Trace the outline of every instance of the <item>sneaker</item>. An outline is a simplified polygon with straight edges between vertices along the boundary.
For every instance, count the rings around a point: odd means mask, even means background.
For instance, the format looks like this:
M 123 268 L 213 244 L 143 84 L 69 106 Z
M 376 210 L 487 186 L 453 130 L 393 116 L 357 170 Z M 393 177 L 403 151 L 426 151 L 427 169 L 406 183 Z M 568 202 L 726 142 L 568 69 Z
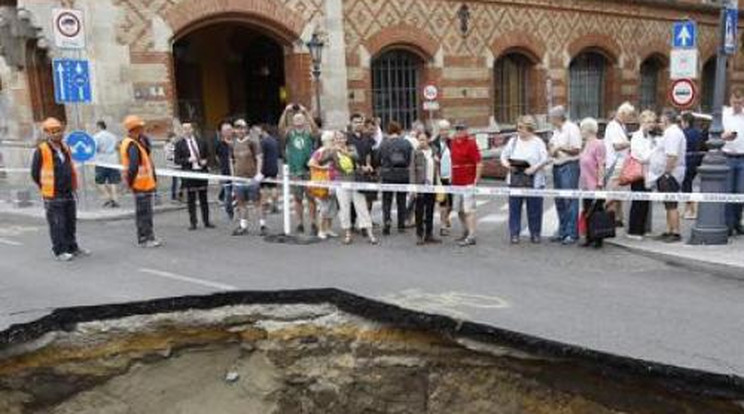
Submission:
M 638 241 L 643 241 L 643 236 L 639 235 L 630 234 L 626 234 L 626 238 L 631 240 Z
M 107 208 L 111 206 L 112 202 L 113 201 L 109 200 L 107 201 L 102 204 L 102 208 Z
M 663 241 L 666 243 L 672 243 L 681 242 L 682 240 L 682 238 L 680 234 L 678 234 L 674 233 L 676 234 L 671 234 Z
M 138 245 L 143 248 L 157 248 L 162 246 L 162 242 L 160 240 L 154 239 L 156 240 L 150 240 L 143 242 Z
M 577 240 L 570 236 L 568 236 L 560 243 L 563 245 L 572 245 L 577 243 Z
M 319 231 L 317 235 L 318 239 L 322 240 L 326 240 L 328 237 L 326 233 L 322 231 Z
M 469 238 L 467 233 L 465 233 L 459 238 L 455 239 L 455 242 L 462 242 Z
M 334 238 L 334 239 L 339 237 L 339 235 L 331 230 L 327 230 L 329 231 L 326 231 L 326 236 L 329 238 Z
M 458 246 L 463 247 L 475 246 L 476 244 L 476 239 L 469 236 L 462 240 L 463 241 L 458 242 Z
M 530 239 L 531 243 L 536 244 L 541 244 L 542 242 L 542 240 L 540 236 L 539 236 L 533 235 L 535 236 L 531 236 Z
M 247 235 L 248 233 L 248 229 L 246 228 L 241 227 L 237 227 L 232 233 L 233 236 L 240 236 Z
M 562 243 L 564 240 L 564 238 L 559 235 L 555 235 L 549 238 L 549 240 L 550 242 L 555 243 Z
M 55 258 L 56 261 L 64 262 L 68 262 L 72 260 L 73 260 L 74 256 L 73 254 L 67 253 L 62 253 L 55 256 Z
M 510 243 L 515 245 L 520 243 L 520 237 L 518 236 L 511 236 L 510 241 Z
M 76 257 L 87 257 L 92 255 L 91 251 L 87 249 L 79 247 L 76 251 L 72 252 L 71 254 Z

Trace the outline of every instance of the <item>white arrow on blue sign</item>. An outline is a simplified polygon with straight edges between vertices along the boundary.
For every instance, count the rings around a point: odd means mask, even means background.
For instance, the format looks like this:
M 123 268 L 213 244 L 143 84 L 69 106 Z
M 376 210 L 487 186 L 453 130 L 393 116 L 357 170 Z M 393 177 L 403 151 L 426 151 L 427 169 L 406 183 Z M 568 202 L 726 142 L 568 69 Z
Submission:
M 735 54 L 737 47 L 737 37 L 738 15 L 738 10 L 734 8 L 726 8 L 725 31 L 724 52 L 729 55 Z
M 683 48 L 688 49 L 697 47 L 697 27 L 694 21 L 689 20 L 685 21 L 675 22 L 673 26 L 673 35 L 672 44 L 673 48 Z
M 89 134 L 83 131 L 72 131 L 66 138 L 66 143 L 70 149 L 72 159 L 77 162 L 85 162 L 90 160 L 96 155 L 96 142 Z
M 52 61 L 54 77 L 55 101 L 60 104 L 67 103 L 90 103 L 92 98 L 92 91 L 90 77 L 89 62 L 86 60 L 64 59 L 56 59 Z

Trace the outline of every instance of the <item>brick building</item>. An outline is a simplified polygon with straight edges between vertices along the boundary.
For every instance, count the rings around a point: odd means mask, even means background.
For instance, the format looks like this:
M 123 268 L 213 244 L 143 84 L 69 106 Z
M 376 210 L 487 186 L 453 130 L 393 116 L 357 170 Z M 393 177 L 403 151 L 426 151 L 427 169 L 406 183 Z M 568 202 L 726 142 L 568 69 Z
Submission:
M 30 139 L 34 123 L 54 113 L 75 122 L 73 110 L 54 104 L 49 58 L 72 56 L 70 51 L 57 50 L 52 46 L 51 19 L 53 7 L 72 7 L 85 11 L 88 49 L 81 55 L 91 60 L 95 102 L 82 108 L 82 120 L 88 128 L 100 117 L 116 125 L 125 113 L 136 112 L 150 120 L 153 134 L 162 134 L 171 127 L 173 118 L 192 119 L 211 130 L 224 115 L 244 115 L 252 121 L 275 121 L 286 102 L 300 102 L 312 108 L 314 88 L 310 56 L 304 44 L 315 31 L 325 35 L 321 81 L 323 117 L 329 125 L 342 126 L 351 110 L 409 122 L 427 116 L 422 109 L 421 87 L 431 82 L 439 87 L 441 109 L 434 116 L 466 120 L 475 127 L 510 123 L 521 113 L 545 113 L 548 104 L 567 104 L 573 117 L 592 116 L 603 117 L 625 99 L 645 107 L 661 107 L 666 103 L 672 21 L 690 17 L 699 23 L 700 76 L 700 105 L 704 111 L 711 105 L 718 18 L 712 0 L 479 0 L 475 1 L 417 0 L 20 0 L 2 3 L 28 10 L 44 41 L 29 41 L 24 64 L 14 68 L 0 62 L 0 103 L 8 139 Z M 731 83 L 744 83 L 744 61 L 739 53 L 729 67 Z

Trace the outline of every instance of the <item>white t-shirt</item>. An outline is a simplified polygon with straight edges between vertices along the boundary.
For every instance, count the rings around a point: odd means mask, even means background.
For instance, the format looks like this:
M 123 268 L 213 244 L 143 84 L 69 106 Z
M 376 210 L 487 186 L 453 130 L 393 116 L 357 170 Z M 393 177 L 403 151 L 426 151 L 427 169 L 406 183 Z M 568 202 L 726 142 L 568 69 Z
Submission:
M 676 124 L 668 127 L 665 131 L 660 143 L 660 147 L 658 154 L 652 158 L 655 165 L 651 168 L 649 180 L 653 182 L 665 173 L 667 158 L 670 156 L 676 156 L 676 165 L 671 174 L 678 182 L 681 185 L 684 179 L 686 168 L 686 139 L 684 133 L 680 127 Z
M 631 139 L 631 144 L 630 153 L 633 158 L 643 164 L 647 164 L 651 157 L 655 144 L 655 143 L 652 137 L 646 137 L 642 130 L 634 132 Z
M 605 132 L 603 141 L 605 146 L 606 154 L 606 168 L 609 169 L 615 164 L 615 169 L 621 169 L 624 158 L 627 154 L 629 150 L 616 151 L 614 147 L 615 145 L 628 144 L 628 139 L 625 127 L 616 120 L 613 119 L 607 126 Z
M 543 140 L 535 136 L 528 140 L 521 139 L 515 135 L 504 148 L 501 154 L 501 158 L 502 162 L 508 162 L 510 159 L 515 160 L 522 160 L 528 162 L 531 167 L 545 163 L 548 159 L 548 155 L 547 148 Z M 535 174 L 534 179 L 535 188 L 542 188 L 546 186 L 546 176 L 543 168 Z M 507 179 L 507 183 L 510 183 L 510 175 Z
M 117 139 L 115 135 L 106 130 L 102 130 L 93 136 L 94 140 L 96 143 L 96 161 L 103 163 L 118 164 L 119 160 L 117 148 Z
M 735 115 L 732 107 L 725 107 L 723 111 L 723 127 L 724 131 L 733 131 L 737 133 L 737 137 L 732 141 L 725 141 L 723 152 L 733 154 L 744 154 L 744 112 Z
M 565 121 L 561 128 L 554 131 L 549 143 L 551 148 L 563 147 L 567 147 L 570 149 L 580 150 L 582 146 L 582 139 L 579 127 L 574 123 L 569 121 Z M 573 161 L 578 161 L 579 155 L 572 156 L 562 152 L 558 152 L 554 158 L 554 165 L 561 165 Z

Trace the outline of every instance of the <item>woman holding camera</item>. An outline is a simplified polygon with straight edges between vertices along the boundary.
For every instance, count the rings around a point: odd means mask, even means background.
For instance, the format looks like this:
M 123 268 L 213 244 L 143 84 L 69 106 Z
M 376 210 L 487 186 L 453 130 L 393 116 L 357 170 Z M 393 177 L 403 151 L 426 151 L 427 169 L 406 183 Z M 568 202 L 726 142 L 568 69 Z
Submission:
M 510 140 L 501 154 L 501 164 L 510 171 L 507 180 L 510 187 L 523 188 L 544 188 L 546 184 L 546 177 L 543 169 L 549 162 L 547 148 L 543 140 L 534 134 L 537 126 L 535 119 L 531 116 L 523 116 L 518 119 L 517 126 L 517 135 Z M 543 199 L 538 197 L 509 196 L 509 226 L 512 244 L 520 243 L 522 205 L 526 204 L 531 242 L 537 244 L 541 242 L 541 233 L 543 210 Z

